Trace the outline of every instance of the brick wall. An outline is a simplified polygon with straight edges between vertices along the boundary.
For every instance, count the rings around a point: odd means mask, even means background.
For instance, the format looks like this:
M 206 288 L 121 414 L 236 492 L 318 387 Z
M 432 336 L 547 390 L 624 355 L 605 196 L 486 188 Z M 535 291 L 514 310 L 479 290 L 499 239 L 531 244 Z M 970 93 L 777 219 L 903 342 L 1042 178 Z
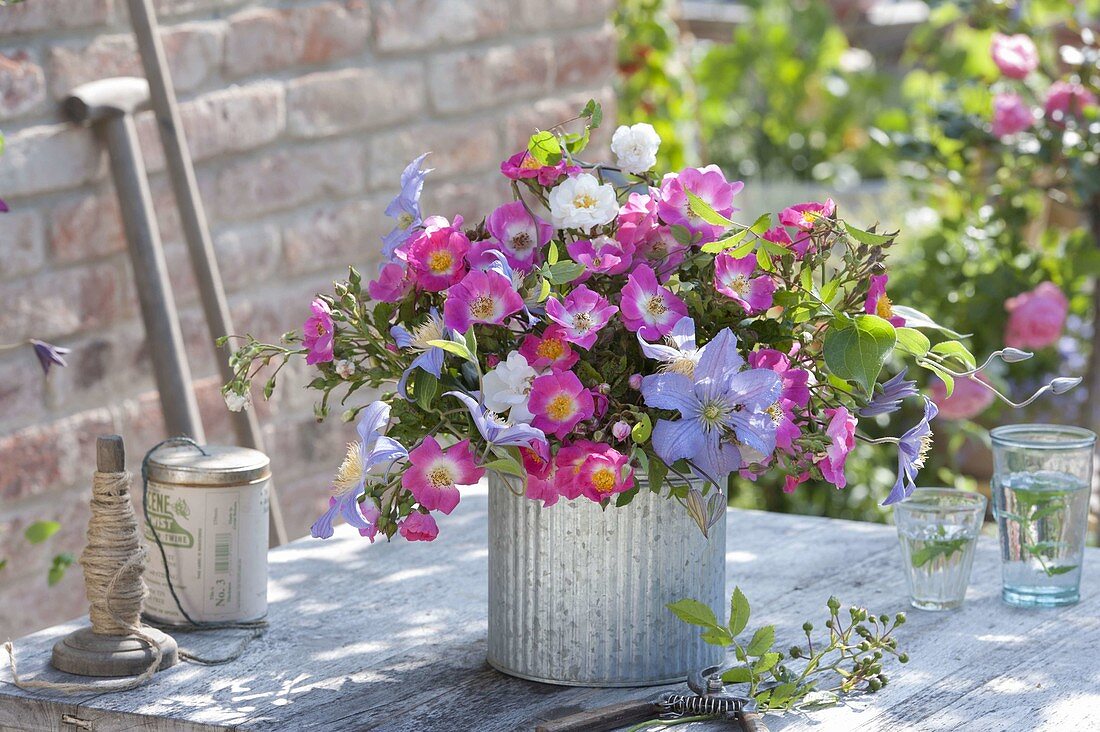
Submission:
M 540 122 L 563 120 L 593 95 L 610 108 L 614 41 L 606 20 L 611 0 L 311 0 L 299 2 L 242 2 L 238 0 L 157 0 L 167 50 L 236 327 L 267 339 L 301 325 L 311 293 L 326 289 L 350 261 L 372 272 L 381 236 L 390 226 L 381 213 L 404 164 L 422 150 L 435 149 L 425 200 L 427 212 L 485 214 L 504 192 L 496 168 Z M 0 11 L 0 127 L 7 136 L 7 151 L 0 159 L 0 194 L 13 208 L 0 218 L 0 344 L 35 336 L 72 349 L 69 368 L 55 371 L 44 384 L 30 350 L 0 352 L 0 556 L 10 563 L 0 574 L 0 636 L 13 637 L 86 611 L 78 566 L 54 589 L 46 589 L 46 568 L 53 553 L 82 549 L 96 434 L 116 432 L 125 436 L 132 471 L 142 453 L 164 435 L 119 216 L 103 153 L 90 133 L 64 123 L 57 106 L 69 88 L 94 78 L 141 73 L 122 0 L 33 0 Z M 258 406 L 290 532 L 303 535 L 326 499 L 324 483 L 351 432 L 337 420 L 317 425 L 300 373 L 292 374 L 272 403 Z M 219 385 L 152 119 L 147 115 L 138 122 L 165 248 L 209 440 L 231 440 Z M 46 544 L 28 550 L 21 533 L 36 519 L 57 519 L 65 528 Z

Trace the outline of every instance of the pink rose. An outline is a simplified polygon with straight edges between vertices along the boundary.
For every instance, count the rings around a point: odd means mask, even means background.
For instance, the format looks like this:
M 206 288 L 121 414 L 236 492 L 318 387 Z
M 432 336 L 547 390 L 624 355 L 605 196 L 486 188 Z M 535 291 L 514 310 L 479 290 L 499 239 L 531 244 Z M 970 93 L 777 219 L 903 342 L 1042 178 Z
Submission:
M 840 488 L 846 487 L 845 465 L 847 457 L 854 447 L 855 441 L 856 420 L 845 407 L 825 409 L 825 415 L 830 421 L 826 429 L 826 435 L 830 440 L 824 452 L 815 462 L 825 480 Z
M 1064 128 L 1067 116 L 1080 117 L 1085 107 L 1096 105 L 1098 100 L 1095 95 L 1080 84 L 1075 82 L 1058 81 L 1050 86 L 1044 108 L 1045 114 L 1053 125 Z
M 994 62 L 1005 76 L 1016 79 L 1022 79 L 1038 67 L 1039 60 L 1038 51 L 1033 41 L 1027 36 L 1022 34 L 1010 35 L 995 33 L 993 37 L 991 51 Z
M 946 387 L 942 381 L 936 380 L 931 386 L 931 393 L 933 401 L 939 409 L 939 417 L 951 420 L 959 420 L 972 419 L 987 409 L 995 400 L 994 394 L 988 389 L 968 378 L 959 378 L 954 380 L 954 390 L 949 398 L 946 393 Z M 975 377 L 988 384 L 984 375 L 980 374 Z
M 1002 137 L 1024 131 L 1031 127 L 1033 120 L 1032 112 L 1026 103 L 1016 93 L 1001 93 L 994 96 L 993 107 L 992 132 L 996 137 Z
M 1044 282 L 1032 290 L 1008 299 L 1005 303 L 1005 308 L 1009 315 L 1004 339 L 1007 346 L 1020 349 L 1041 348 L 1053 345 L 1061 335 L 1068 312 L 1068 299 L 1057 286 L 1050 282 Z

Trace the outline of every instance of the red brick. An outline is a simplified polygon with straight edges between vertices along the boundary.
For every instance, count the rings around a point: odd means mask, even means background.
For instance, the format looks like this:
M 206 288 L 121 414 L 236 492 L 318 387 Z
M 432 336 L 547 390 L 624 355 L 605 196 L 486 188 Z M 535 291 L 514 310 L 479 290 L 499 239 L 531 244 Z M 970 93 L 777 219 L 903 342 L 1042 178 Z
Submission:
M 578 29 L 586 25 L 599 24 L 608 21 L 614 8 L 615 0 L 539 0 L 535 2 L 523 2 L 515 3 L 513 21 L 518 31 L 540 31 L 559 28 Z
M 114 0 L 29 0 L 24 3 L 3 8 L 0 12 L 0 36 L 30 33 L 48 30 L 85 27 L 104 24 L 109 20 Z
M 543 93 L 547 90 L 551 72 L 552 44 L 545 39 L 519 46 L 502 46 L 441 54 L 431 58 L 429 82 L 432 102 L 438 112 L 451 113 L 512 102 L 518 99 Z
M 498 122 L 494 115 L 484 118 L 452 123 L 429 123 L 398 129 L 372 137 L 370 142 L 371 160 L 369 184 L 373 187 L 382 187 L 395 193 L 400 174 L 409 161 L 425 152 L 432 151 L 424 165 L 433 169 L 425 189 L 432 188 L 432 182 L 444 177 L 481 171 L 497 170 L 505 152 L 499 148 Z
M 431 187 L 425 187 L 424 210 L 446 212 L 449 218 L 460 213 L 470 225 L 478 222 L 503 202 L 510 200 L 510 191 L 507 180 L 497 172 L 475 177 L 465 178 L 437 184 Z
M 240 152 L 260 147 L 276 139 L 285 127 L 285 111 L 282 85 L 274 82 L 260 83 L 214 92 L 180 105 L 182 125 L 192 159 L 196 161 L 206 160 L 225 153 Z M 154 172 L 164 169 L 165 163 L 160 138 L 153 113 L 149 111 L 138 116 L 138 133 L 147 170 Z
M 6 136 L 6 148 L 0 168 L 0 189 L 10 204 L 12 198 L 74 187 L 92 180 L 101 170 L 102 153 L 90 131 L 66 125 L 44 125 L 24 129 Z
M 254 226 L 237 228 L 220 232 L 215 237 L 214 244 L 220 271 L 225 289 L 230 293 L 253 285 L 264 283 L 268 285 L 282 274 L 280 270 L 282 259 L 281 232 L 275 224 L 261 224 Z
M 406 120 L 425 107 L 425 87 L 421 64 L 401 63 L 321 72 L 303 76 L 289 82 L 287 89 L 287 103 L 288 127 L 291 133 L 300 137 L 319 137 L 365 128 L 376 128 Z
M 130 34 L 98 36 L 85 46 L 67 45 L 55 45 L 50 48 L 48 65 L 53 96 L 61 100 L 75 87 L 92 80 L 117 76 L 144 76 L 135 41 Z M 174 85 L 177 91 L 189 91 L 202 85 L 219 68 L 225 27 L 224 22 L 185 23 L 165 30 L 162 37 Z
M 49 340 L 110 323 L 120 311 L 119 296 L 122 286 L 118 269 L 109 263 L 57 271 L 45 272 L 22 280 L 0 284 L 0 330 L 11 340 L 33 337 Z
M 230 17 L 226 44 L 225 67 L 227 75 L 235 77 L 276 70 L 300 64 L 317 64 L 357 53 L 365 48 L 369 31 L 368 8 L 362 0 L 350 0 L 344 3 L 328 2 L 310 6 L 285 9 L 249 8 Z
M 555 63 L 554 86 L 564 87 L 582 84 L 590 85 L 600 83 L 609 78 L 615 68 L 617 48 L 614 29 L 608 25 L 600 29 L 584 33 L 572 34 L 556 41 L 553 55 Z
M 143 327 L 136 319 L 122 326 L 102 331 L 63 342 L 72 352 L 66 357 L 69 364 L 68 368 L 51 370 L 47 397 L 50 404 L 68 410 L 89 409 L 113 403 L 121 396 L 142 389 L 149 389 L 153 386 L 151 361 Z
M 54 421 L 22 429 L 0 438 L 0 498 L 7 501 L 48 493 L 90 480 L 95 467 L 95 441 L 97 436 L 114 432 L 114 422 L 108 409 L 99 408 Z
M 28 344 L 23 347 L 6 351 L 0 363 L 0 424 L 14 428 L 24 426 L 33 421 L 42 419 L 45 411 L 45 386 L 42 372 L 32 347 Z M 58 369 L 54 369 L 50 380 L 54 380 Z M 4 461 L 0 455 L 0 465 Z
M 507 29 L 511 8 L 507 0 L 383 0 L 375 3 L 375 45 L 379 52 L 405 52 L 440 48 L 503 35 Z
M 0 52 L 0 119 L 8 119 L 43 109 L 46 100 L 45 75 L 43 69 L 26 49 Z
M 106 256 L 122 251 L 127 247 L 117 198 L 113 186 L 104 186 L 105 192 L 65 199 L 51 209 L 50 246 L 52 256 L 57 263 L 68 263 Z
M 287 269 L 292 273 L 343 270 L 350 264 L 367 273 L 373 273 L 377 257 L 368 255 L 380 251 L 379 239 L 391 227 L 384 215 L 385 201 L 375 199 L 322 208 L 288 226 L 283 234 Z
M 0 273 L 0 280 L 29 274 L 39 269 L 45 261 L 45 250 L 38 212 L 32 210 L 22 211 L 16 210 L 4 214 L 0 231 Z
M 217 179 L 217 200 L 212 202 L 221 220 L 237 220 L 264 213 L 293 207 L 324 196 L 340 196 L 357 192 L 362 189 L 364 172 L 363 153 L 354 141 L 339 141 L 268 152 L 250 159 L 238 161 L 222 170 Z

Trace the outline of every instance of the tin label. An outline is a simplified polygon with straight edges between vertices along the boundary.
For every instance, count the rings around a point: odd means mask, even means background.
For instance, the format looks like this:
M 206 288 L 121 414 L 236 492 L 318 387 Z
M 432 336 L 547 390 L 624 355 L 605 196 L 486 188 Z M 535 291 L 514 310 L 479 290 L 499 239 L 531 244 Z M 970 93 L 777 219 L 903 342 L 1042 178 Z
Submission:
M 266 614 L 268 491 L 266 483 L 221 489 L 207 487 L 195 488 L 149 482 L 147 505 L 148 522 L 144 529 L 151 557 L 144 577 L 150 593 L 145 602 L 146 612 L 154 617 L 172 622 L 186 622 L 169 589 L 162 560 L 149 524 L 153 525 L 164 549 L 174 590 L 184 609 L 195 621 L 253 620 Z

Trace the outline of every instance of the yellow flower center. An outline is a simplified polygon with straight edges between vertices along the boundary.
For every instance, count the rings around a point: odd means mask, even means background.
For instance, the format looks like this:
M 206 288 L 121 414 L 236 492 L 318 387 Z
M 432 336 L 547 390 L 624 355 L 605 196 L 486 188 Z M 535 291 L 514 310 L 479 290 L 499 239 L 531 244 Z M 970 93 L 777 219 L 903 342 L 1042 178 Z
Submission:
M 407 212 L 403 212 L 398 216 L 397 223 L 398 227 L 402 229 L 408 229 L 413 224 L 414 220 L 413 215 Z
M 892 302 L 888 296 L 885 293 L 880 296 L 876 305 L 876 314 L 880 317 L 886 319 L 893 317 Z
M 588 313 L 581 312 L 583 313 L 578 313 L 573 316 L 573 328 L 579 333 L 586 333 L 593 325 L 591 317 Z
M 931 433 L 921 437 L 918 453 L 912 464 L 915 469 L 919 470 L 924 468 L 927 457 L 931 449 L 933 443 Z
M 333 481 L 333 495 L 341 495 L 357 487 L 364 473 L 364 466 L 361 455 L 360 445 L 357 441 L 348 444 L 345 457 L 339 468 Z
M 452 253 L 447 250 L 436 250 L 429 256 L 428 263 L 429 270 L 434 274 L 442 274 L 451 270 L 454 260 Z
M 572 399 L 568 395 L 560 394 L 551 400 L 547 407 L 547 415 L 553 420 L 557 422 L 563 422 L 574 413 L 574 404 Z
M 411 348 L 418 351 L 426 351 L 433 347 L 429 342 L 433 340 L 441 340 L 444 336 L 444 330 L 442 321 L 437 317 L 429 317 L 426 321 L 415 329 L 412 334 L 412 342 Z
M 821 215 L 813 211 L 804 211 L 801 215 L 801 220 L 804 226 L 812 227 Z
M 526 155 L 523 159 L 520 165 L 520 168 L 526 170 L 532 170 L 544 167 L 532 155 Z
M 513 250 L 519 252 L 525 251 L 531 247 L 532 241 L 528 232 L 521 232 L 511 238 L 511 242 Z
M 766 411 L 771 417 L 773 421 L 776 425 L 780 424 L 784 415 L 781 405 L 777 402 L 769 406 Z
M 438 488 L 448 487 L 454 484 L 450 471 L 445 467 L 439 466 L 428 471 L 427 476 L 429 482 L 433 487 Z
M 485 295 L 480 295 L 471 302 L 470 309 L 471 315 L 475 318 L 484 320 L 489 318 L 493 315 L 494 309 L 494 302 L 491 296 Z
M 692 378 L 696 364 L 694 360 L 686 357 L 682 357 L 665 363 L 661 368 L 662 372 L 680 374 Z
M 613 490 L 615 483 L 615 476 L 613 471 L 608 468 L 602 468 L 595 471 L 592 475 L 591 482 L 596 491 L 600 493 L 608 493 Z
M 323 323 L 317 321 L 316 327 L 316 331 L 318 336 L 326 335 L 327 331 Z
M 727 287 L 737 294 L 739 295 L 743 295 L 747 292 L 748 286 L 748 282 L 745 276 L 739 275 L 731 281 L 727 283 Z
M 648 300 L 646 308 L 649 313 L 654 316 L 660 316 L 667 312 L 668 308 L 666 307 L 664 299 L 662 295 L 656 295 Z
M 575 196 L 573 200 L 573 204 L 575 208 L 588 209 L 595 207 L 597 204 L 596 198 L 586 193 L 582 193 Z
M 536 348 L 536 353 L 540 358 L 544 358 L 555 361 L 562 357 L 564 353 L 564 345 L 561 339 L 557 338 L 551 338 L 542 341 Z

